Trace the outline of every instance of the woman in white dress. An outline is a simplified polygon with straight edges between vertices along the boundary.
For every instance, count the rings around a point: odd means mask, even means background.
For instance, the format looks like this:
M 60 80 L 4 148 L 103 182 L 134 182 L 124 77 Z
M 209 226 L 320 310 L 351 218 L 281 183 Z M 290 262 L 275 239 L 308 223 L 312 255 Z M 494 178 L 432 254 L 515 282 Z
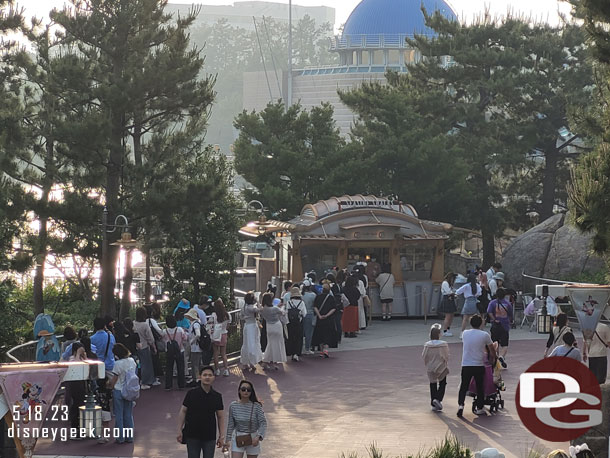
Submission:
M 241 351 L 241 356 L 240 360 L 245 370 L 250 370 L 254 371 L 257 364 L 262 361 L 263 357 L 260 342 L 260 330 L 256 319 L 256 315 L 259 311 L 254 294 L 249 291 L 244 298 L 245 304 L 241 314 L 244 321 L 243 334 L 243 341 Z
M 273 306 L 273 293 L 265 293 L 262 298 L 262 305 L 261 316 L 266 320 L 267 345 L 263 357 L 263 363 L 267 363 L 265 368 L 279 370 L 278 364 L 283 363 L 287 361 L 282 322 L 280 320 L 286 313 L 283 309 Z

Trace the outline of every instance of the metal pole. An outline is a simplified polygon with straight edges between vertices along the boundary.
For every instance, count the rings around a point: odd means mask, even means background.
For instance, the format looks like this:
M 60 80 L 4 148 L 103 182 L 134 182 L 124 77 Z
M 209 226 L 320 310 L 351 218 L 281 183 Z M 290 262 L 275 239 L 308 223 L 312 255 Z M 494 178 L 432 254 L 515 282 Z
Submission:
M 108 288 L 107 286 L 109 282 L 108 279 L 109 272 L 107 272 L 105 267 L 107 263 L 108 255 L 108 235 L 107 230 L 108 210 L 105 206 L 103 210 L 102 223 L 102 229 L 103 233 L 102 244 L 102 257 L 101 261 L 100 284 L 100 294 L 102 309 L 103 311 L 107 300 Z
M 292 70 L 292 14 L 292 0 L 289 0 L 289 19 L 288 42 L 288 71 L 287 94 L 287 103 L 286 105 L 287 109 L 291 107 L 292 103 L 292 88 L 293 84 L 292 77 L 293 79 Z

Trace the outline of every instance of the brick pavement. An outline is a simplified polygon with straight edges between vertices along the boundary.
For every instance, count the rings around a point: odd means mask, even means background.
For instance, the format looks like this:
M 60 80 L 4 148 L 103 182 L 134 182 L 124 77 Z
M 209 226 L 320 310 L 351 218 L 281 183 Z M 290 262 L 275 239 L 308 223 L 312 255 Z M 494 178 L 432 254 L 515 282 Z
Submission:
M 556 444 L 539 441 L 523 427 L 516 414 L 514 395 L 519 374 L 540 356 L 545 343 L 533 333 L 521 333 L 527 340 L 512 341 L 508 358 L 509 368 L 504 372 L 506 411 L 492 416 L 477 419 L 471 412 L 468 398 L 464 420 L 457 419 L 456 411 L 461 345 L 457 338 L 450 339 L 451 363 L 444 413 L 430 412 L 428 384 L 421 358 L 421 347 L 428 325 L 405 322 L 392 322 L 390 327 L 371 327 L 359 338 L 345 344 L 344 349 L 327 360 L 316 357 L 302 358 L 301 363 L 290 363 L 282 370 L 265 375 L 260 369 L 255 375 L 248 374 L 264 404 L 269 423 L 268 437 L 263 443 L 262 458 L 337 458 L 343 452 L 358 451 L 364 458 L 366 446 L 374 442 L 389 456 L 405 455 L 429 447 L 449 433 L 453 433 L 474 450 L 496 446 L 509 457 L 526 457 L 532 448 L 547 450 L 567 447 L 567 443 Z M 63 443 L 40 442 L 36 450 L 37 456 L 154 457 L 185 458 L 185 447 L 175 442 L 175 418 L 185 392 L 165 392 L 157 388 L 143 393 L 135 409 L 136 436 L 134 445 L 97 444 L 90 441 Z M 366 340 L 374 341 L 374 335 L 385 336 L 406 327 L 419 329 L 404 342 L 397 338 L 392 343 L 413 346 L 393 346 L 389 340 L 383 348 L 345 349 L 365 345 Z M 223 395 L 226 405 L 235 398 L 241 371 L 233 366 L 230 378 L 218 377 L 215 386 Z

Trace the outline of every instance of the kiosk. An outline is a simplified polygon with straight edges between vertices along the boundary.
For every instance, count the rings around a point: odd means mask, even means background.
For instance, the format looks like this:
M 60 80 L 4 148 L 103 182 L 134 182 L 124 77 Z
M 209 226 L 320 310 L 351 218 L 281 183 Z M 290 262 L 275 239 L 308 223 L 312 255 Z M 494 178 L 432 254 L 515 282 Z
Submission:
M 369 279 L 373 317 L 381 314 L 379 287 L 374 281 L 384 264 L 389 265 L 396 281 L 394 292 L 393 316 L 418 317 L 434 312 L 440 300 L 440 285 L 443 279 L 445 241 L 453 226 L 449 224 L 419 219 L 416 210 L 410 205 L 385 198 L 359 195 L 335 197 L 304 206 L 300 215 L 289 222 L 286 228 L 288 232 L 275 239 L 279 242 L 277 260 L 280 277 L 300 281 L 307 272 L 315 271 L 319 280 L 335 266 L 350 269 L 359 262 L 367 262 L 366 272 Z

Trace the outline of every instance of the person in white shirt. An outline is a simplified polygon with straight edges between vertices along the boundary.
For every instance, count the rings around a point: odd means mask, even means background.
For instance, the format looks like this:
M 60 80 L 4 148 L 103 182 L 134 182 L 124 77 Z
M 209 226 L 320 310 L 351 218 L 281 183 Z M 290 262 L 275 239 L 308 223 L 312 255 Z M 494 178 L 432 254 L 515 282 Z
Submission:
M 610 327 L 607 325 L 600 322 L 597 325 L 590 346 L 587 352 L 587 344 L 584 345 L 584 361 L 588 361 L 589 368 L 595 375 L 600 385 L 605 383 L 607 375 L 607 356 L 608 348 L 610 345 Z
M 571 332 L 567 332 L 562 336 L 563 345 L 557 346 L 551 353 L 548 357 L 568 357 L 576 360 L 580 362 L 583 362 L 582 354 L 576 345 L 576 340 L 574 336 Z
M 470 273 L 467 278 L 468 282 L 458 289 L 454 294 L 458 295 L 462 294 L 465 299 L 464 305 L 461 312 L 463 316 L 460 337 L 461 339 L 463 333 L 466 328 L 469 321 L 472 316 L 478 313 L 477 303 L 477 299 L 482 293 L 482 288 L 477 282 L 475 274 Z
M 455 298 L 455 292 L 453 288 L 453 285 L 457 276 L 454 272 L 448 272 L 445 276 L 444 280 L 441 285 L 441 292 L 442 298 L 438 310 L 439 314 L 444 314 L 443 331 L 443 337 L 452 337 L 453 335 L 450 330 L 451 325 L 456 311 L 457 310 Z
M 188 319 L 190 323 L 189 334 L 190 356 L 192 375 L 192 380 L 188 387 L 194 387 L 198 384 L 196 381 L 200 372 L 202 354 L 202 350 L 199 344 L 199 339 L 201 336 L 201 325 L 197 311 L 192 308 L 183 316 Z
M 391 320 L 392 314 L 392 308 L 394 293 L 395 278 L 391 272 L 391 267 L 386 263 L 382 268 L 382 272 L 377 276 L 375 280 L 379 287 L 379 291 L 382 311 L 382 321 Z
M 493 298 L 495 299 L 498 288 L 504 287 L 503 286 L 505 277 L 503 272 L 498 272 L 493 275 L 492 279 L 488 282 L 490 291 Z
M 485 415 L 484 404 L 484 384 L 486 349 L 489 353 L 491 360 L 495 361 L 496 356 L 496 352 L 492 342 L 490 334 L 480 329 L 483 322 L 479 315 L 474 315 L 470 320 L 471 329 L 465 330 L 462 336 L 463 345 L 463 349 L 461 373 L 461 382 L 458 397 L 458 406 L 457 416 L 462 418 L 465 399 L 471 380 L 474 377 L 477 388 L 476 407 L 474 414 L 479 415 Z
M 199 320 L 201 324 L 205 326 L 207 322 L 207 317 L 205 312 L 203 309 L 203 307 L 196 303 L 193 307 L 196 311 L 199 317 Z M 204 296 L 201 301 L 202 303 L 206 303 L 208 296 Z
M 137 367 L 136 363 L 130 356 L 129 350 L 120 343 L 113 345 L 112 351 L 115 356 L 115 363 L 108 387 L 113 389 L 113 403 L 115 419 L 115 431 L 118 431 L 118 435 L 115 439 L 115 443 L 129 443 L 133 442 L 133 430 L 131 435 L 125 434 L 127 428 L 134 428 L 133 413 L 133 402 L 122 398 L 122 390 L 125 383 L 127 374 L 131 371 L 136 371 Z
M 502 269 L 502 265 L 501 264 L 496 262 L 487 270 L 486 274 L 488 282 L 492 280 L 494 275 Z
M 226 352 L 226 347 L 228 339 L 228 326 L 232 321 L 231 316 L 227 311 L 222 299 L 218 298 L 214 304 L 214 311 L 211 315 L 210 319 L 211 323 L 210 327 L 211 331 L 213 351 L 213 357 L 215 369 L 215 376 L 220 375 L 221 372 L 219 366 L 219 358 L 221 356 L 224 366 L 223 376 L 229 376 L 228 364 Z

